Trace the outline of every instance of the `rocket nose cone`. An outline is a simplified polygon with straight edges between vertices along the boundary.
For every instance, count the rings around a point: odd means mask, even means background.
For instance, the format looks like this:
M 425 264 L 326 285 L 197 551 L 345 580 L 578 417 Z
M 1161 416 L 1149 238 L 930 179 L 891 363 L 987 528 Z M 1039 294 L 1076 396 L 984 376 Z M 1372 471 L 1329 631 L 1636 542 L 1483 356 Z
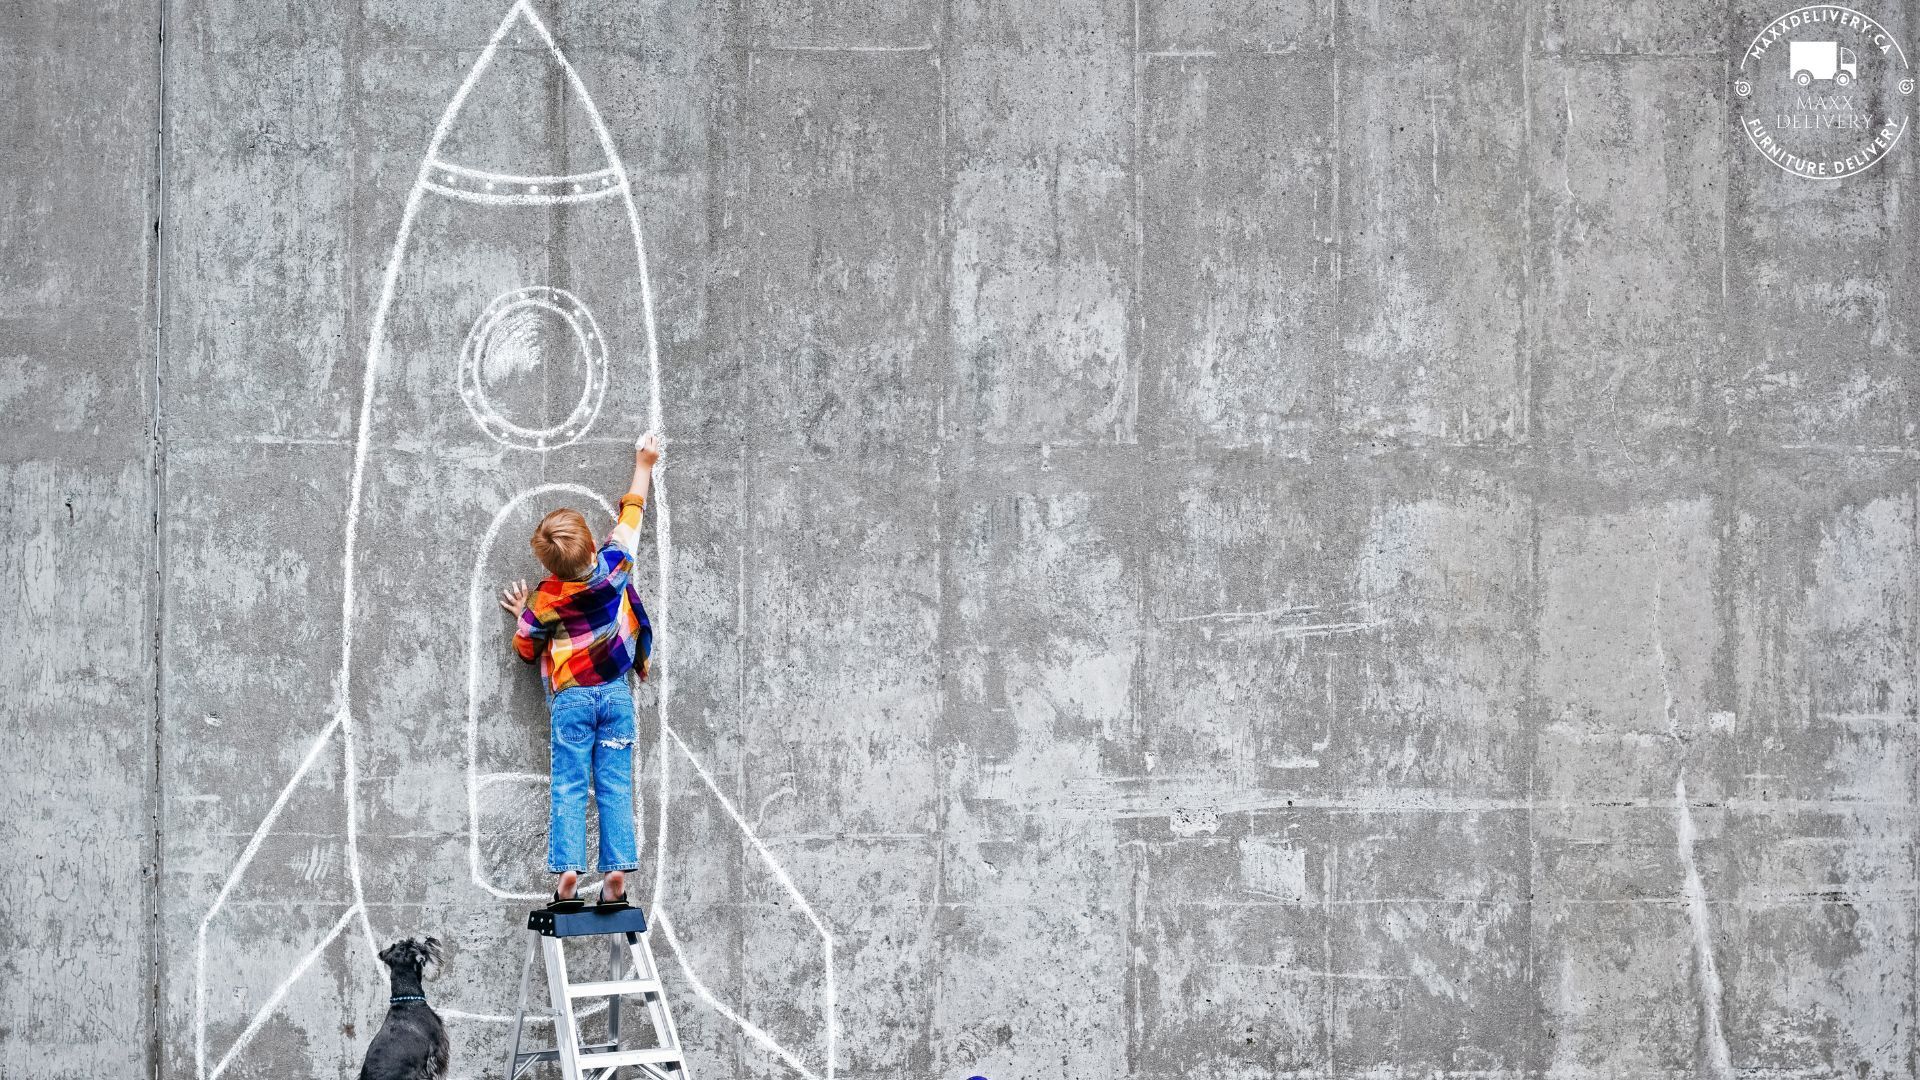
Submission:
M 473 68 L 463 93 L 450 106 L 436 135 L 434 161 L 474 172 L 539 177 L 563 177 L 597 173 L 616 166 L 601 138 L 598 115 L 546 26 L 523 2 L 514 6 Z

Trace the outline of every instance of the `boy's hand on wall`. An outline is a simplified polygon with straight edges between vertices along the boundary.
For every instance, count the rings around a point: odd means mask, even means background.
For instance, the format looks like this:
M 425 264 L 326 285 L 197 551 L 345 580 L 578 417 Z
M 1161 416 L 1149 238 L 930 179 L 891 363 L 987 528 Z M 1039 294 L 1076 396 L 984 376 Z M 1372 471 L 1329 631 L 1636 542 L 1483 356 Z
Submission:
M 636 464 L 639 468 L 651 470 L 661 457 L 660 441 L 656 433 L 648 432 L 639 439 L 636 445 Z
M 500 606 L 517 618 L 524 610 L 531 591 L 526 581 L 520 580 L 503 590 L 499 600 Z

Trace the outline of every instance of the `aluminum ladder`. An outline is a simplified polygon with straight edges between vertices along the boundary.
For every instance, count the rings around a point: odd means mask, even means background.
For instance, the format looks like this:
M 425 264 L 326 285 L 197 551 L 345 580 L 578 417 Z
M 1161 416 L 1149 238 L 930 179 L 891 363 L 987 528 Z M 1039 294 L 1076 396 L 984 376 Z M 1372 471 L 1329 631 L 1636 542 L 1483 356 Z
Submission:
M 665 1001 L 650 944 L 647 923 L 639 906 L 608 912 L 588 908 L 579 912 L 557 913 L 538 908 L 528 915 L 529 941 L 521 975 L 519 1004 L 507 1058 L 507 1080 L 518 1080 L 537 1063 L 558 1061 L 565 1080 L 609 1080 L 623 1067 L 635 1068 L 653 1080 L 689 1080 L 683 1049 Z M 543 953 L 553 1017 L 554 1047 L 522 1051 L 534 954 Z M 608 981 L 572 981 L 563 946 L 566 938 L 606 936 L 609 947 Z M 655 1045 L 644 1049 L 621 1046 L 620 1006 L 625 996 L 641 997 L 653 1029 Z M 573 1003 L 596 996 L 607 1000 L 609 1042 L 584 1045 Z

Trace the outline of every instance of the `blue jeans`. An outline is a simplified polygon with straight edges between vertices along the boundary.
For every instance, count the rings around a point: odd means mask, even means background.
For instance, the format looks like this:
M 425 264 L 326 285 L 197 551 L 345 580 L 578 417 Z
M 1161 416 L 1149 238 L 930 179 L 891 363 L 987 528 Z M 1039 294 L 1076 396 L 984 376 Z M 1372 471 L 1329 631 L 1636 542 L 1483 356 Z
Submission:
M 625 677 L 602 685 L 568 687 L 549 698 L 551 721 L 551 799 L 549 841 L 549 873 L 586 872 L 586 812 L 590 787 L 599 806 L 599 869 L 629 871 L 638 868 L 633 814 L 632 758 L 635 729 L 635 706 Z

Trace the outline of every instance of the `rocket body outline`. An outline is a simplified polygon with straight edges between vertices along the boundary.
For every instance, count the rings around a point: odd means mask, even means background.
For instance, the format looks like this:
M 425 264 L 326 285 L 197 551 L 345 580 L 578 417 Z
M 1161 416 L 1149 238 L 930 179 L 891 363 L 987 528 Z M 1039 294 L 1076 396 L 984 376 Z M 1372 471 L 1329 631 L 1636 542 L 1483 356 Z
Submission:
M 314 736 L 300 763 L 254 831 L 196 929 L 193 1048 L 197 1080 L 218 1080 L 282 1005 L 293 985 L 357 922 L 372 954 L 379 951 L 360 855 L 360 759 L 370 752 L 353 706 L 356 601 L 369 452 L 378 386 L 387 355 L 388 322 L 416 226 L 429 197 L 492 207 L 537 207 L 619 200 L 637 261 L 647 374 L 649 429 L 664 432 L 658 344 L 645 244 L 631 184 L 602 116 L 529 0 L 515 0 L 453 96 L 437 124 L 406 200 L 369 330 L 342 557 L 341 655 L 331 691 L 328 719 Z M 835 1076 L 837 1031 L 832 936 L 820 916 L 668 721 L 672 674 L 664 653 L 671 619 L 671 522 L 664 475 L 655 473 L 654 498 L 657 590 L 652 602 L 656 632 L 658 785 L 649 914 L 662 931 L 695 996 L 808 1080 Z M 711 992 L 693 969 L 664 902 L 672 750 L 677 750 L 792 898 L 820 941 L 824 972 L 824 1070 L 817 1071 Z M 342 770 L 338 791 L 344 813 L 345 866 L 350 900 L 341 916 L 284 976 L 217 1060 L 208 1060 L 207 957 L 209 928 L 235 894 L 297 789 L 337 744 Z M 450 129 L 511 33 L 519 29 L 531 32 L 584 110 L 607 165 L 586 172 L 545 174 L 492 171 L 442 159 Z M 611 509 L 601 495 L 575 483 L 539 483 L 502 501 L 476 550 L 467 596 L 468 631 L 466 697 L 467 803 L 465 846 L 472 885 L 496 899 L 523 900 L 542 896 L 496 888 L 482 869 L 478 731 L 481 619 L 488 606 L 484 563 L 510 513 L 530 499 L 561 493 L 587 500 L 611 517 Z M 566 317 L 588 360 L 587 383 L 579 403 L 558 426 L 541 430 L 517 424 L 485 401 L 485 389 L 470 385 L 466 368 L 474 341 L 462 345 L 458 391 L 474 423 L 500 446 L 543 454 L 578 440 L 593 426 L 609 379 L 604 342 L 588 341 L 599 332 L 590 308 L 555 288 L 579 309 L 543 293 L 536 302 Z M 440 1006 L 449 1020 L 511 1022 L 512 1016 Z M 487 306 L 488 317 L 511 295 L 505 293 Z M 603 369 L 596 378 L 592 362 L 597 349 Z

